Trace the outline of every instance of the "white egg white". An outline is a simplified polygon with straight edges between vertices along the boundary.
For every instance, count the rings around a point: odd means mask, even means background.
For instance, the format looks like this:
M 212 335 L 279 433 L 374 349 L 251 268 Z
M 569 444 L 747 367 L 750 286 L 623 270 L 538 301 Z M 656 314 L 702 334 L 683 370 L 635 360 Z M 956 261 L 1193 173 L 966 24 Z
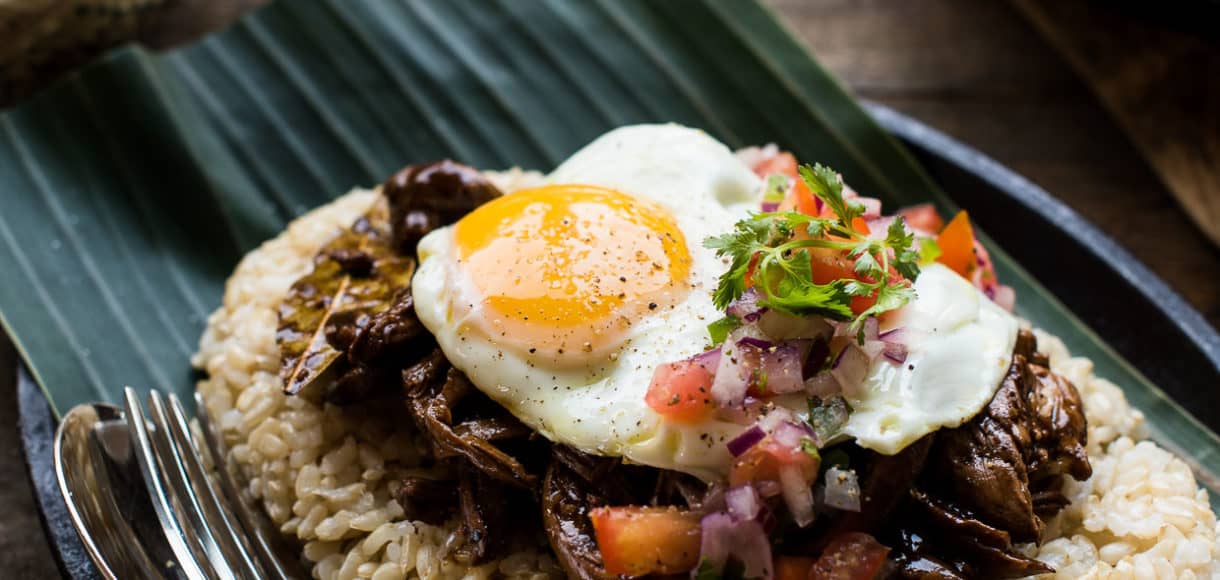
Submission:
M 613 130 L 579 151 L 548 176 L 547 182 L 598 185 L 659 203 L 672 212 L 692 254 L 691 291 L 682 301 L 633 322 L 620 348 L 609 355 L 566 351 L 564 362 L 524 353 L 498 340 L 496 315 L 479 306 L 479 299 L 457 262 L 452 226 L 431 232 L 419 244 L 420 266 L 412 281 L 417 312 L 454 366 L 464 372 L 476 386 L 544 436 L 589 453 L 623 457 L 632 462 L 685 472 L 707 480 L 724 478 L 732 462 L 725 444 L 746 427 L 717 419 L 694 425 L 678 425 L 664 420 L 644 402 L 656 366 L 702 353 L 708 343 L 707 324 L 724 315 L 712 304 L 712 292 L 728 264 L 701 245 L 705 238 L 726 232 L 759 202 L 764 184 L 727 147 L 700 131 L 674 125 L 639 125 Z M 873 363 L 863 384 L 850 386 L 853 413 L 846 432 L 866 448 L 890 454 L 939 427 L 958 425 L 978 412 L 993 395 L 1006 368 L 1016 336 L 1016 319 L 984 298 L 970 284 L 947 269 L 935 265 L 926 269 L 914 286 L 918 296 L 902 313 L 902 323 L 916 330 L 907 363 L 900 366 L 883 360 Z M 775 401 L 803 418 L 809 414 L 803 396 L 791 396 Z
M 860 446 L 885 454 L 893 454 L 936 429 L 957 426 L 974 416 L 990 401 L 1009 367 L 1018 329 L 1017 319 L 981 294 L 971 283 L 943 265 L 933 264 L 923 270 L 913 285 L 918 297 L 901 310 L 893 324 L 903 329 L 903 339 L 908 347 L 908 357 L 899 365 L 881 356 L 871 364 L 868 375 L 861 385 L 845 386 L 844 392 L 853 410 L 844 432 L 855 439 Z

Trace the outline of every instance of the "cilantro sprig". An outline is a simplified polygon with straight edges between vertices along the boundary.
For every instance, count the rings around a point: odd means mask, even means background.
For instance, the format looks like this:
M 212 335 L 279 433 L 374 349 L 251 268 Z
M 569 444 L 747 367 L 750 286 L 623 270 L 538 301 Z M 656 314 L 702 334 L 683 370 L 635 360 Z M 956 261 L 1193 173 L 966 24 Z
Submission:
M 761 293 L 760 305 L 796 316 L 819 315 L 836 320 L 852 320 L 849 330 L 863 337 L 863 322 L 869 317 L 899 308 L 914 298 L 911 282 L 919 275 L 919 263 L 929 250 L 915 245 L 915 238 L 901 217 L 894 218 L 882 239 L 874 239 L 856 229 L 853 222 L 866 210 L 860 202 L 843 197 L 843 184 L 838 174 L 824 165 L 800 166 L 799 174 L 806 187 L 832 211 L 834 218 L 814 217 L 791 211 L 756 213 L 738 222 L 732 232 L 706 239 L 703 245 L 716 251 L 717 255 L 732 259 L 728 271 L 721 276 L 713 298 L 718 308 L 725 308 L 742 295 L 750 283 Z M 803 248 L 827 248 L 844 252 L 854 263 L 855 277 L 838 279 L 825 284 L 813 283 L 811 256 Z M 875 304 L 854 317 L 850 305 L 852 298 L 858 296 L 875 297 Z M 891 267 L 902 277 L 891 280 Z

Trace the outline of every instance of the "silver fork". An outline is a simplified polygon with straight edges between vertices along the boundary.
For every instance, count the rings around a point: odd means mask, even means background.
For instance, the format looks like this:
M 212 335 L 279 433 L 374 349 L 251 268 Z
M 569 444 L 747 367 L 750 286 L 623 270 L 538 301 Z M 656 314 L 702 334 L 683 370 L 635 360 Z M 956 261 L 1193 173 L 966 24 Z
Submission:
M 229 457 L 219 430 L 196 393 L 199 428 L 193 428 L 177 395 L 163 396 L 155 390 L 149 392 L 147 414 L 134 389 L 126 388 L 123 408 L 103 404 L 79 405 L 65 415 L 57 432 L 54 451 L 57 477 L 71 517 L 88 553 L 104 577 L 119 579 L 140 577 L 226 580 L 241 578 L 307 577 L 295 550 L 286 545 L 281 535 L 250 496 L 234 461 Z

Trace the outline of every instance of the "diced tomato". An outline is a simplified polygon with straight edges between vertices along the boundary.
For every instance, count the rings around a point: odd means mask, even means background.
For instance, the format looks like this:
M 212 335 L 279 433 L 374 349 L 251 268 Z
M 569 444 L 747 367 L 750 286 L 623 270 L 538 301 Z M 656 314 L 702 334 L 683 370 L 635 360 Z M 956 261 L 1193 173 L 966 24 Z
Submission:
M 961 210 L 943 229 L 935 239 L 942 252 L 937 261 L 952 269 L 964 278 L 970 280 L 976 266 L 975 245 L 975 238 L 966 210 Z
M 773 174 L 780 174 L 795 178 L 798 175 L 797 162 L 793 154 L 786 152 L 782 152 L 755 165 L 752 169 L 758 176 L 763 177 Z
M 680 361 L 659 365 L 656 369 L 651 383 L 645 397 L 645 402 L 654 410 L 670 421 L 678 423 L 696 423 L 705 419 L 713 410 L 710 391 L 714 376 L 712 371 L 692 361 Z
M 775 580 L 807 580 L 815 560 L 813 558 L 789 556 L 778 556 L 775 561 Z
M 839 279 L 850 279 L 857 278 L 854 268 L 854 261 L 841 251 L 819 248 L 809 249 L 811 257 L 812 280 L 818 284 L 826 284 Z M 853 313 L 860 314 L 875 304 L 876 300 L 874 296 L 857 296 L 852 298 L 850 305 Z M 896 272 L 891 271 L 891 281 L 897 282 L 900 278 Z
M 692 511 L 680 511 L 676 508 L 624 506 L 596 508 L 590 511 L 590 516 L 606 572 L 613 575 L 640 576 L 651 574 L 678 574 L 690 571 L 698 563 L 701 541 L 700 516 Z
M 900 209 L 897 214 L 904 218 L 905 222 L 913 231 L 917 231 L 932 235 L 939 233 L 944 226 L 943 220 L 933 205 L 929 203 L 926 203 Z
M 871 230 L 868 225 L 866 220 L 861 217 L 855 217 L 852 221 L 852 228 L 858 233 L 866 236 L 870 234 Z
M 857 532 L 846 532 L 838 535 L 831 540 L 813 566 L 808 576 L 809 580 L 873 580 L 883 566 L 890 549 L 876 541 L 871 535 Z
M 768 436 L 740 456 L 736 458 L 730 469 L 729 480 L 731 486 L 764 481 L 779 481 L 779 473 L 781 468 L 788 465 L 795 465 L 799 467 L 804 478 L 811 482 L 816 478 L 821 459 L 806 452 L 801 448 L 781 445 L 770 436 Z
M 796 211 L 806 215 L 824 217 L 832 217 L 822 214 L 830 209 L 820 202 L 799 177 L 794 175 L 795 183 L 778 207 L 778 211 Z

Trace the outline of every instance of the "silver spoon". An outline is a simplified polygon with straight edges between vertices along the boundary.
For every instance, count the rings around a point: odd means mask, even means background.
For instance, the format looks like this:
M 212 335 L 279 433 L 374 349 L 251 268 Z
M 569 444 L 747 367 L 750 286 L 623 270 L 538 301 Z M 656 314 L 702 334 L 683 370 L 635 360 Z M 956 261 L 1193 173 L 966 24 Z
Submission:
M 202 433 L 191 428 L 179 399 L 171 394 L 166 402 L 157 391 L 150 392 L 147 417 L 134 390 L 127 388 L 124 409 L 104 404 L 79 405 L 64 416 L 56 435 L 54 452 L 57 478 L 71 518 L 99 572 L 106 578 L 194 578 L 224 580 L 235 578 L 307 577 L 296 555 L 252 501 L 201 401 L 198 405 Z

